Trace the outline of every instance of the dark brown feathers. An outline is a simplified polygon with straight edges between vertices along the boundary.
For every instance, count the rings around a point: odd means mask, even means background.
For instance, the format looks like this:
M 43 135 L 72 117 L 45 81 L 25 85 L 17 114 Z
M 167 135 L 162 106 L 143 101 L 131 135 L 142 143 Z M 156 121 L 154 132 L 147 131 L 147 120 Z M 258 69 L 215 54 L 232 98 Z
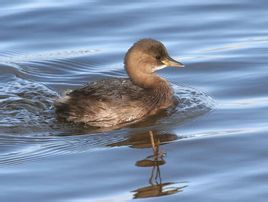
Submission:
M 125 124 L 138 121 L 144 117 L 149 115 L 159 108 L 165 94 L 166 93 L 158 92 L 151 90 L 143 89 L 135 85 L 128 79 L 103 79 L 105 80 L 100 80 L 66 94 L 66 96 L 58 100 L 55 104 L 56 111 L 58 118 L 75 123 L 82 123 L 97 127 L 111 127 L 120 124 Z

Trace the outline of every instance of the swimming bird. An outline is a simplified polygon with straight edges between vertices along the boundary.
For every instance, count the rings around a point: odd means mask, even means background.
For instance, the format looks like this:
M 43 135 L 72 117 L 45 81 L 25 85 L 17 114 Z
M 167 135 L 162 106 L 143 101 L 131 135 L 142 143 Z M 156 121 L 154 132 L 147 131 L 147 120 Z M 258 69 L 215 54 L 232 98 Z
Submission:
M 173 94 L 173 91 L 167 80 L 158 76 L 155 72 L 168 66 L 183 67 L 184 65 L 170 57 L 164 45 L 159 41 L 152 39 L 143 39 L 136 42 L 127 52 L 124 59 L 124 66 L 129 78 L 110 78 L 94 81 L 80 88 L 67 93 L 66 95 L 55 102 L 55 109 L 58 119 L 74 123 L 80 123 L 95 127 L 103 128 L 112 127 L 117 127 L 137 122 L 142 120 L 149 116 L 153 115 L 176 104 L 176 100 Z

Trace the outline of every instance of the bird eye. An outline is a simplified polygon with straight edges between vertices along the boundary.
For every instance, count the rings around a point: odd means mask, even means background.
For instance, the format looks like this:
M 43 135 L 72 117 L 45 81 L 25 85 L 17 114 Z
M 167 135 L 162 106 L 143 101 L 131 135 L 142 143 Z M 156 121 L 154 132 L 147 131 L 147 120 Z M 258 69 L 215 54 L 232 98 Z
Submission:
M 157 55 L 155 58 L 158 60 L 162 59 L 161 58 L 161 56 Z

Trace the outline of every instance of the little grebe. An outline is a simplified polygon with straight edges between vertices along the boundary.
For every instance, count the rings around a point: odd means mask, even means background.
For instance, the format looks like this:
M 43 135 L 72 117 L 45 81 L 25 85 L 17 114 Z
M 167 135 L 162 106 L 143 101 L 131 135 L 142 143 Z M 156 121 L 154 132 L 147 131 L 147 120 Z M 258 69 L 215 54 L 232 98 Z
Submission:
M 161 42 L 151 39 L 142 39 L 134 44 L 127 52 L 124 59 L 125 69 L 131 79 L 123 78 L 115 78 L 99 80 L 91 83 L 79 89 L 74 90 L 68 93 L 62 98 L 58 99 L 55 103 L 56 112 L 59 119 L 75 123 L 83 123 L 90 126 L 99 127 L 112 127 L 137 122 L 150 115 L 152 115 L 175 104 L 175 100 L 173 96 L 173 91 L 166 80 L 157 76 L 154 72 L 167 66 L 184 67 L 182 63 L 176 61 L 169 56 L 165 47 Z

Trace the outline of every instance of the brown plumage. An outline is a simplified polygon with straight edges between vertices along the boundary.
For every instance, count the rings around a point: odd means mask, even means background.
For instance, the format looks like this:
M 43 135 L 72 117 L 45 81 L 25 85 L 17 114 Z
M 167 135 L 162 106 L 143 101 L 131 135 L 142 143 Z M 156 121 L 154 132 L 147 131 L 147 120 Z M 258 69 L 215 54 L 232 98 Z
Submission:
M 125 67 L 130 79 L 116 78 L 99 80 L 90 83 L 86 86 L 72 91 L 55 102 L 56 113 L 59 119 L 75 123 L 82 123 L 96 127 L 113 127 L 136 122 L 141 120 L 148 116 L 155 114 L 159 111 L 165 109 L 174 104 L 173 92 L 167 81 L 157 76 L 154 72 L 167 66 L 174 66 L 181 67 L 184 65 L 169 57 L 165 47 L 161 42 L 151 39 L 144 39 L 135 43 L 127 52 L 125 58 Z

